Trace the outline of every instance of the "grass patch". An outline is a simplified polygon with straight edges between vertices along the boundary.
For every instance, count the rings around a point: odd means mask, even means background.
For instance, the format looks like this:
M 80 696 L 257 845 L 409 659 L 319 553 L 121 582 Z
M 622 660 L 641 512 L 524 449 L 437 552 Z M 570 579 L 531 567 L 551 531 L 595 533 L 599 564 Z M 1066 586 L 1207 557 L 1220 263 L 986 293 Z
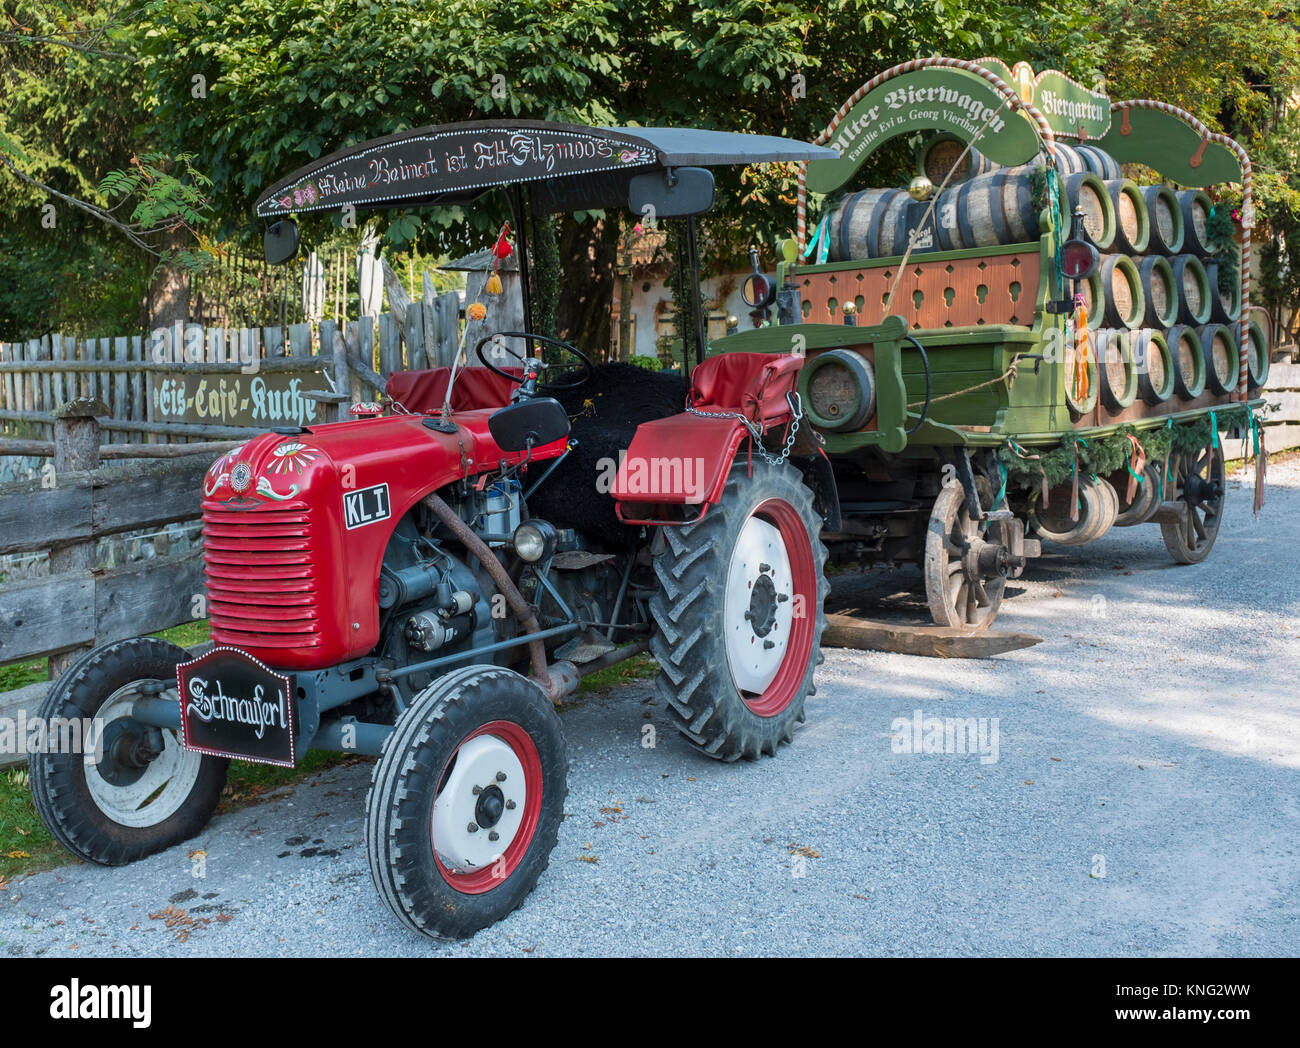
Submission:
M 56 843 L 45 828 L 33 806 L 25 767 L 13 767 L 0 772 L 0 886 L 4 885 L 6 879 L 22 873 L 51 868 L 70 860 L 71 856 Z
M 226 784 L 216 814 L 223 814 L 240 809 L 267 799 L 266 795 L 283 787 L 293 785 L 318 772 L 333 767 L 368 762 L 371 758 L 320 750 L 310 750 L 293 769 L 269 765 L 237 761 L 231 761 Z
M 648 653 L 643 653 L 630 659 L 594 673 L 580 681 L 578 694 L 587 694 L 602 691 L 636 681 L 654 677 L 658 671 L 658 662 Z

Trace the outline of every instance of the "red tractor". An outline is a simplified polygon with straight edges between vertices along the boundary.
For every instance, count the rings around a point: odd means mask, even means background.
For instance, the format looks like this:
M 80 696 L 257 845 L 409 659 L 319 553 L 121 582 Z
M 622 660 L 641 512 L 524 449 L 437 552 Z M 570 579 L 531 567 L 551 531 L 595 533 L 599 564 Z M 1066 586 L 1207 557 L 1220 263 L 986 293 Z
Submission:
M 199 834 L 216 808 L 231 757 L 291 766 L 311 747 L 377 756 L 368 802 L 367 849 L 374 882 L 386 904 L 409 928 L 435 936 L 466 937 L 520 906 L 546 866 L 562 820 L 568 764 L 556 706 L 589 673 L 649 649 L 661 665 L 656 687 L 684 735 L 706 755 L 728 761 L 774 753 L 801 722 L 821 649 L 824 553 L 814 492 L 823 464 L 789 453 L 801 415 L 795 385 L 801 356 L 739 353 L 705 359 L 701 332 L 691 379 L 616 364 L 594 365 L 578 347 L 526 331 L 490 334 L 476 342 L 474 365 L 393 374 L 387 404 L 354 420 L 258 435 L 211 466 L 202 491 L 205 572 L 214 647 L 199 657 L 155 638 L 108 643 L 77 660 L 50 691 L 44 716 L 94 718 L 101 726 L 96 755 L 39 754 L 30 759 L 34 800 L 49 830 L 74 854 L 100 864 L 125 864 Z M 298 250 L 293 212 L 466 203 L 501 188 L 514 211 L 527 327 L 531 328 L 528 231 L 536 215 L 620 206 L 684 221 L 700 316 L 693 218 L 713 204 L 712 166 L 816 159 L 834 151 L 779 139 L 681 129 L 606 129 L 514 121 L 424 128 L 345 149 L 291 175 L 260 197 L 269 262 L 288 261 Z M 598 490 L 598 463 L 620 462 L 612 491 Z M 498 353 L 512 344 L 518 366 L 502 367 Z

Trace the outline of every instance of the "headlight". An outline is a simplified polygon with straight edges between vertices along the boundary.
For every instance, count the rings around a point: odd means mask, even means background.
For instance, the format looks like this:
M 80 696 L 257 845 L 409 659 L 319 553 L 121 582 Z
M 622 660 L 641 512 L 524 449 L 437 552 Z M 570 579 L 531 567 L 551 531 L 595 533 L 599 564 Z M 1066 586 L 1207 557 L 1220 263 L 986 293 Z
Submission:
M 516 553 L 523 560 L 531 563 L 539 561 L 554 553 L 557 540 L 556 532 L 552 525 L 542 520 L 529 520 L 522 523 L 514 532 L 513 545 Z

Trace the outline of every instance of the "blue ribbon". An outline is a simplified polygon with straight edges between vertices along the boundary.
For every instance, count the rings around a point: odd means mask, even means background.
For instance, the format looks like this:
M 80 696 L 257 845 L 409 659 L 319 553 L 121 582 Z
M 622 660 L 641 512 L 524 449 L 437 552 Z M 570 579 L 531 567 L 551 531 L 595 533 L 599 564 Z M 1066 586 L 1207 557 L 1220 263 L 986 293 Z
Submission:
M 828 260 L 829 244 L 829 230 L 828 225 L 829 213 L 822 216 L 803 255 L 805 259 L 811 256 L 816 251 L 815 264 L 823 264 Z

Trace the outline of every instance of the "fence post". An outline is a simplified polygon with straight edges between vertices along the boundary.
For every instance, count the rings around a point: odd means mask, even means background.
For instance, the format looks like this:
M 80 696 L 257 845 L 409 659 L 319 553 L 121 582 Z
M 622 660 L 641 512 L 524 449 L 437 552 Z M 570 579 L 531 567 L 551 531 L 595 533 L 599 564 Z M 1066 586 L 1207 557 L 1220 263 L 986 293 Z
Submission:
M 109 409 L 99 400 L 81 397 L 60 406 L 54 410 L 55 484 L 60 474 L 75 471 L 92 471 L 99 467 L 100 428 L 97 418 L 108 415 Z M 96 540 L 90 539 L 52 551 L 50 557 L 50 572 L 52 576 L 68 572 L 92 571 L 95 565 Z M 90 648 L 84 647 L 50 657 L 48 661 L 49 680 L 55 680 L 78 657 Z

